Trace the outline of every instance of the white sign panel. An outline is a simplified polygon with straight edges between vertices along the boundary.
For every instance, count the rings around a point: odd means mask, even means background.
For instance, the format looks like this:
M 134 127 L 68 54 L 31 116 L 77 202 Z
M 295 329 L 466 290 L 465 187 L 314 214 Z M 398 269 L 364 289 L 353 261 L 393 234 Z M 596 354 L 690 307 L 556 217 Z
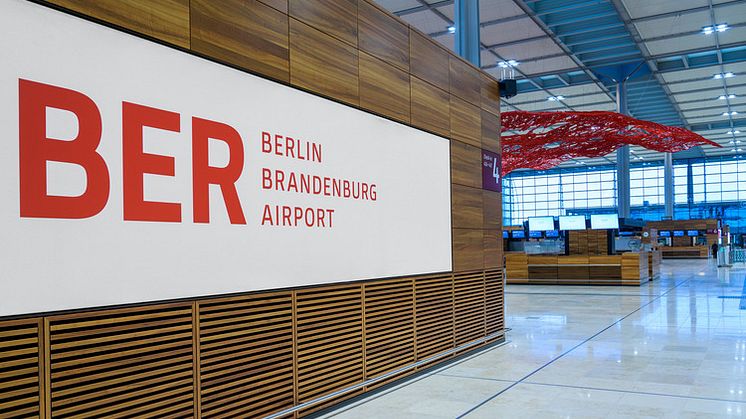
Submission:
M 451 249 L 449 144 L 447 140 L 367 113 L 22 0 L 4 0 L 0 5 L 2 64 L 0 68 L 0 287 L 0 316 L 416 274 L 451 271 Z

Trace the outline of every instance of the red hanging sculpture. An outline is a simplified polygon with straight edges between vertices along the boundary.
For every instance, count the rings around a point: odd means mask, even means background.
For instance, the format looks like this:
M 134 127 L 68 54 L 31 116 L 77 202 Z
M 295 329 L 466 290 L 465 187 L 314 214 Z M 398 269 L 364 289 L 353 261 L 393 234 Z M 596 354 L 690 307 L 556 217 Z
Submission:
M 721 147 L 720 145 L 688 130 L 635 119 L 615 112 L 600 111 L 578 112 L 561 111 L 553 112 L 538 112 L 513 111 L 502 113 L 501 118 L 502 165 L 503 175 L 520 168 L 543 170 L 551 168 L 567 160 L 577 157 L 600 157 L 608 154 L 625 145 L 635 145 L 662 152 L 676 152 L 686 150 L 695 146 L 705 144 Z

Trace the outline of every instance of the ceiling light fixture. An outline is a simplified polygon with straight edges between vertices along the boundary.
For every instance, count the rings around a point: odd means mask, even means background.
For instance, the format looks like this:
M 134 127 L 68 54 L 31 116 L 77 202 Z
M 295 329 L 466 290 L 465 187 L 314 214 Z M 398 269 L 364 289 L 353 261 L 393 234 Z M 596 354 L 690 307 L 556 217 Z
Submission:
M 502 68 L 517 67 L 520 63 L 517 61 L 512 59 L 510 60 L 498 62 L 498 66 Z
M 456 31 L 456 30 L 455 26 L 449 26 L 448 28 L 447 26 L 447 30 L 450 34 L 454 34 Z
M 710 26 L 706 26 L 702 28 L 702 33 L 706 35 L 708 35 L 712 34 L 716 32 L 723 32 L 731 28 L 729 26 L 727 23 L 722 23 L 716 25 Z
M 726 95 L 720 95 L 718 98 L 719 100 L 732 99 L 736 98 L 736 95 L 734 94 L 733 94 Z
M 725 133 L 729 135 L 739 134 L 741 133 L 740 130 L 731 130 Z
M 555 102 L 557 101 L 561 101 L 565 99 L 565 97 L 561 95 L 556 95 L 558 96 L 551 96 L 546 99 L 549 101 Z
M 722 113 L 722 116 L 733 116 L 738 115 L 738 112 L 736 111 L 732 111 L 730 112 L 726 112 Z
M 730 78 L 735 77 L 734 73 L 730 72 L 727 72 L 723 73 L 714 74 L 713 79 L 717 79 Z
M 731 144 L 739 144 L 742 142 L 739 140 L 732 140 L 728 143 Z

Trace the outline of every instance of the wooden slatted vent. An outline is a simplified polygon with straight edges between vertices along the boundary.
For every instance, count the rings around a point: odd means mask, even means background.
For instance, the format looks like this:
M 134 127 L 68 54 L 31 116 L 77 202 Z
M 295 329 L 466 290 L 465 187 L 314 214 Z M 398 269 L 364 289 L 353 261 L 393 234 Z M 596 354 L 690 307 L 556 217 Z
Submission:
M 502 270 L 489 270 L 485 272 L 486 302 L 486 331 L 487 335 L 492 335 L 503 331 L 504 327 L 504 322 L 503 275 Z
M 201 394 L 202 418 L 241 417 L 262 417 L 292 407 L 294 403 L 292 296 L 291 292 L 252 295 L 199 303 L 199 326 Z
M 39 413 L 39 320 L 25 320 L 17 321 L 0 322 L 0 418 L 8 418 L 37 417 Z
M 454 302 L 453 277 L 449 274 L 417 278 L 415 283 L 416 319 L 416 344 L 418 361 L 431 356 L 450 349 L 454 348 Z
M 365 346 L 366 379 L 376 378 L 388 372 L 414 363 L 415 359 L 414 334 L 414 285 L 412 279 L 403 279 L 364 284 L 365 302 L 365 333 L 366 337 Z M 367 390 L 374 389 L 412 372 L 407 370 L 404 374 L 399 374 L 368 386 Z
M 51 416 L 63 418 L 104 417 L 109 419 L 123 417 L 179 417 L 192 416 L 194 411 L 193 392 L 193 362 L 192 303 L 156 305 L 51 317 L 49 321 L 51 368 Z
M 460 346 L 474 340 L 480 339 L 486 335 L 485 310 L 485 280 L 483 271 L 479 271 L 468 273 L 459 273 L 454 276 L 455 304 L 454 308 L 455 312 L 455 345 Z M 469 347 L 467 350 L 474 349 Z
M 297 325 L 297 355 L 298 393 L 300 403 L 305 402 L 349 386 L 361 383 L 364 378 L 362 316 L 362 285 L 328 287 L 296 291 Z M 359 389 L 301 412 L 306 414 L 331 405 L 351 396 L 363 392 Z

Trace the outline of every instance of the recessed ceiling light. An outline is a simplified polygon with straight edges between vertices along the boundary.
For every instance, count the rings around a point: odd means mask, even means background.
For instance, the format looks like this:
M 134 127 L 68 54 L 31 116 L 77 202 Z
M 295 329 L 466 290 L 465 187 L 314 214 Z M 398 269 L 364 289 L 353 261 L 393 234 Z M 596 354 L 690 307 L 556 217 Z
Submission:
M 722 116 L 733 116 L 738 115 L 738 112 L 736 111 L 732 111 L 730 112 L 726 112 L 722 113 Z
M 724 73 L 720 73 L 713 75 L 713 78 L 716 79 L 730 78 L 735 77 L 734 73 L 730 72 L 726 72 Z
M 740 130 L 731 130 L 727 132 L 726 133 L 726 134 L 731 135 L 735 134 L 739 134 L 741 133 Z
M 739 140 L 732 140 L 728 143 L 731 144 L 739 144 L 742 142 Z
M 736 95 L 734 94 L 733 94 L 726 95 L 720 95 L 718 98 L 719 100 L 732 99 L 736 98 Z
M 502 68 L 515 67 L 517 67 L 520 63 L 517 61 L 512 59 L 510 60 L 498 62 L 498 66 Z
M 561 101 L 565 99 L 565 97 L 561 95 L 556 95 L 558 96 L 551 96 L 546 99 L 549 101 Z
M 455 26 L 449 26 L 447 29 L 448 32 L 452 34 L 455 33 L 456 29 Z
M 709 35 L 715 32 L 723 32 L 729 29 L 729 25 L 726 23 L 722 23 L 712 26 L 706 26 L 702 28 L 702 33 L 708 35 Z

